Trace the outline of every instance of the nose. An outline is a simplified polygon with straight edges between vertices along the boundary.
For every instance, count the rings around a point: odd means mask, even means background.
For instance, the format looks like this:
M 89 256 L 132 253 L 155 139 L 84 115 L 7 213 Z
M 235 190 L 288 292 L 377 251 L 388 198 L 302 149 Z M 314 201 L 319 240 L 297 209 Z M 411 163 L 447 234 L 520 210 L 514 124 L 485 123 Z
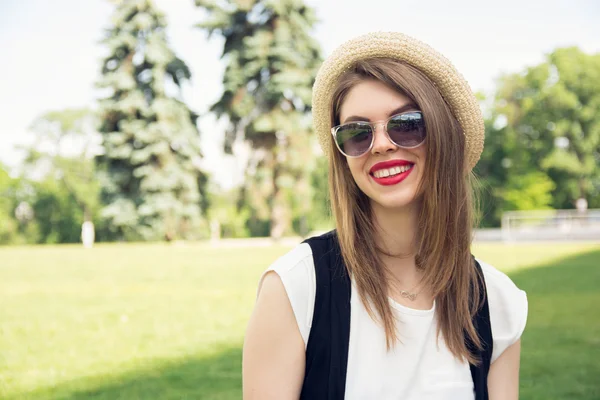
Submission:
M 374 126 L 374 140 L 373 145 L 371 150 L 373 154 L 383 154 L 387 152 L 391 152 L 396 150 L 397 146 L 391 141 L 385 131 L 384 123 L 381 123 Z

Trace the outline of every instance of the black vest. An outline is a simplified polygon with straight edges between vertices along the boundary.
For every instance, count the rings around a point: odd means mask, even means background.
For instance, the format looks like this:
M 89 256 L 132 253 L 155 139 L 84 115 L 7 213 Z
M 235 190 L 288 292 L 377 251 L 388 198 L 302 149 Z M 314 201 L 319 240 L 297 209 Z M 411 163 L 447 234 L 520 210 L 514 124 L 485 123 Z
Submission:
M 300 398 L 308 400 L 344 400 L 347 368 L 350 327 L 350 307 L 351 285 L 341 254 L 335 230 L 322 235 L 305 240 L 312 248 L 316 277 L 316 297 L 312 325 L 306 351 L 306 364 L 304 381 Z M 489 311 L 481 267 L 475 262 L 481 277 L 480 285 L 483 304 L 474 318 L 473 322 L 484 345 L 484 351 L 477 351 L 474 345 L 466 338 L 467 347 L 480 357 L 480 365 L 469 365 L 474 384 L 475 400 L 488 400 L 487 378 L 489 370 L 493 346 Z

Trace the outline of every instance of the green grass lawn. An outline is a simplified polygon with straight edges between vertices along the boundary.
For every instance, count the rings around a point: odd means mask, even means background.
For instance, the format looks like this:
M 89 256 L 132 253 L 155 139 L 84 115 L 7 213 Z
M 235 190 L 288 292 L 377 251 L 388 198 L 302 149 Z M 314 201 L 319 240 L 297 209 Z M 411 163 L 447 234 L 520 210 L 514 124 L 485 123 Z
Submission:
M 208 245 L 112 244 L 85 250 L 77 246 L 51 246 L 0 248 L 0 398 L 5 399 L 236 399 L 241 399 L 241 350 L 245 326 L 253 305 L 257 282 L 262 271 L 289 248 L 280 246 L 253 248 L 212 248 Z M 484 244 L 474 247 L 474 254 L 508 273 L 519 286 L 527 291 L 530 305 L 528 324 L 522 342 L 521 399 L 600 399 L 600 245 L 553 244 L 549 245 L 520 245 Z

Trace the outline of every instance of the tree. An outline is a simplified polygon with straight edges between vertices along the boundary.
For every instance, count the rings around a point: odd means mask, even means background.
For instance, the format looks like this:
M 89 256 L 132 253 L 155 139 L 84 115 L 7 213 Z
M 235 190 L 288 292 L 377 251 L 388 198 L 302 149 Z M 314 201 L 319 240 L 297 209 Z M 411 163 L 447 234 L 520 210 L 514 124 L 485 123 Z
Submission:
M 17 187 L 18 183 L 16 179 L 10 177 L 8 172 L 4 166 L 0 163 L 0 244 L 11 244 L 19 241 L 20 236 L 18 222 L 15 217 L 15 210 L 17 206 L 16 195 Z
M 30 145 L 21 147 L 25 152 L 22 177 L 35 193 L 26 204 L 31 204 L 39 230 L 39 236 L 35 241 L 47 243 L 79 242 L 82 223 L 91 223 L 99 206 L 99 187 L 96 177 L 94 158 L 100 151 L 98 134 L 95 128 L 97 124 L 96 116 L 90 109 L 82 108 L 47 112 L 36 118 L 29 129 L 35 134 L 35 139 Z
M 326 157 L 321 157 L 317 159 L 317 164 L 313 172 L 311 178 L 311 187 L 313 190 L 313 200 L 311 206 L 310 218 L 311 218 L 310 224 L 313 229 L 324 230 L 329 230 L 334 228 L 334 222 L 332 213 L 330 207 L 328 174 L 328 161 Z
M 45 176 L 60 181 L 63 189 L 67 190 L 74 198 L 85 216 L 86 221 L 91 220 L 92 214 L 98 205 L 99 188 L 96 177 L 94 159 L 101 150 L 99 143 L 100 139 L 96 130 L 97 118 L 93 111 L 86 108 L 80 108 L 48 112 L 35 119 L 30 129 L 37 136 L 31 146 L 25 147 L 26 155 L 24 165 L 27 177 L 39 180 Z
M 151 0 L 122 0 L 116 2 L 116 8 L 112 17 L 112 26 L 107 30 L 103 42 L 109 53 L 102 63 L 102 77 L 98 85 L 109 93 L 100 102 L 102 120 L 100 128 L 103 138 L 104 154 L 97 159 L 102 175 L 102 199 L 106 206 L 101 214 L 109 223 L 116 238 L 154 240 L 160 239 L 191 238 L 207 235 L 208 229 L 201 210 L 206 177 L 200 166 L 201 156 L 198 130 L 196 125 L 197 115 L 182 102 L 181 86 L 192 77 L 187 66 L 167 45 L 165 17 L 156 8 Z
M 270 237 L 278 238 L 291 230 L 294 214 L 307 212 L 311 202 L 310 172 L 314 167 L 314 137 L 311 133 L 309 112 L 311 101 L 311 90 L 321 58 L 319 45 L 309 34 L 316 20 L 314 11 L 300 0 L 196 0 L 196 4 L 207 11 L 207 19 L 198 25 L 212 34 L 217 33 L 224 37 L 223 55 L 226 65 L 223 81 L 224 89 L 222 96 L 211 108 L 219 116 L 226 116 L 230 123 L 225 142 L 225 150 L 230 153 L 235 140 L 244 140 L 249 144 L 250 154 L 245 183 L 242 193 L 244 206 L 252 209 L 251 223 L 261 225 L 261 221 L 268 221 Z M 300 221 L 304 217 L 295 215 Z
M 250 233 L 247 224 L 249 216 L 249 212 L 247 208 L 239 209 L 237 203 L 239 192 L 239 188 L 232 188 L 228 190 L 224 190 L 219 187 L 217 183 L 213 181 L 210 186 L 210 190 L 211 206 L 208 213 L 212 226 L 213 231 L 212 234 L 213 238 L 237 238 L 248 237 Z
M 539 65 L 528 68 L 522 73 L 506 75 L 500 79 L 490 118 L 487 124 L 486 148 L 477 170 L 494 189 L 494 196 L 499 204 L 498 210 L 542 208 L 573 208 L 578 198 L 586 198 L 592 206 L 600 207 L 600 98 L 600 54 L 589 55 L 574 47 L 558 49 L 547 55 L 546 60 Z
M 24 204 L 30 204 L 33 218 L 31 222 L 34 223 L 37 238 L 35 238 L 35 243 L 76 243 L 81 241 L 82 221 L 86 220 L 90 221 L 92 217 L 89 211 L 86 214 L 72 192 L 65 190 L 64 181 L 57 180 L 52 176 L 46 176 L 43 180 L 39 181 L 31 182 L 32 188 L 35 194 Z

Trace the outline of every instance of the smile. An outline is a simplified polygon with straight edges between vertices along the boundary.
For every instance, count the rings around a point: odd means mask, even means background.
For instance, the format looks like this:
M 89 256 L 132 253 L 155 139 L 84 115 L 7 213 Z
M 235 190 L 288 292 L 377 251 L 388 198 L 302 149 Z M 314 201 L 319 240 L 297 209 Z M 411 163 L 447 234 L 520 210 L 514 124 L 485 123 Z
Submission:
M 374 177 L 379 178 L 390 177 L 407 171 L 412 168 L 412 165 L 402 165 L 404 166 L 399 166 L 387 169 L 383 169 L 375 171 L 373 174 Z
M 380 185 L 386 186 L 398 184 L 408 177 L 414 168 L 414 164 L 401 160 L 396 161 L 381 163 L 374 166 L 371 170 L 369 174 L 374 181 Z

